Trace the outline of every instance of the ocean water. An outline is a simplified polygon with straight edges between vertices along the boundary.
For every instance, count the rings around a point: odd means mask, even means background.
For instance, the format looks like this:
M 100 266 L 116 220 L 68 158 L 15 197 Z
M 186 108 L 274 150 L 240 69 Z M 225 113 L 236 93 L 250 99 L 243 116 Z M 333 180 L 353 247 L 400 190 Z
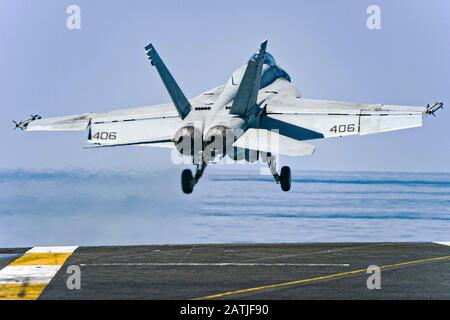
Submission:
M 208 169 L 192 195 L 182 195 L 179 183 L 180 167 L 145 173 L 129 172 L 48 171 L 0 171 L 0 247 L 12 247 L 46 245 L 109 245 L 197 243 L 310 242 L 355 241 L 450 241 L 450 173 L 318 172 L 294 171 L 292 191 L 284 194 L 274 182 L 272 176 L 261 175 L 259 170 L 249 166 L 237 169 L 214 167 Z

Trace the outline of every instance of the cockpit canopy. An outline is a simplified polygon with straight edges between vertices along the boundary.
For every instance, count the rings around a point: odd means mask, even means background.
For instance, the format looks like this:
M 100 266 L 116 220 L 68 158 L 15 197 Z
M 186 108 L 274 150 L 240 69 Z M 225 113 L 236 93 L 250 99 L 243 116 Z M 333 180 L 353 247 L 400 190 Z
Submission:
M 265 53 L 264 64 L 270 65 L 268 66 L 275 67 L 277 65 L 275 59 L 270 53 L 267 52 Z M 250 60 L 254 60 L 256 56 L 256 53 L 255 53 L 251 56 Z

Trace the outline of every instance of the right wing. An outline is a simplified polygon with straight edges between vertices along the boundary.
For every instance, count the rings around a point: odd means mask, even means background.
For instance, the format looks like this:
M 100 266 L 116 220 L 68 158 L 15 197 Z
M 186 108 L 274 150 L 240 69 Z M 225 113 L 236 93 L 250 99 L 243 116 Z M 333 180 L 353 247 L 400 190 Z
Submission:
M 265 109 L 265 115 L 262 119 L 261 128 L 269 130 L 279 130 L 280 134 L 300 141 L 313 139 L 354 135 L 363 135 L 417 127 L 422 126 L 423 118 L 426 114 L 432 114 L 443 106 L 440 102 L 428 107 L 422 107 L 374 104 L 365 104 L 348 102 L 306 99 L 295 93 L 292 84 L 283 79 L 278 79 L 261 95 L 262 105 Z

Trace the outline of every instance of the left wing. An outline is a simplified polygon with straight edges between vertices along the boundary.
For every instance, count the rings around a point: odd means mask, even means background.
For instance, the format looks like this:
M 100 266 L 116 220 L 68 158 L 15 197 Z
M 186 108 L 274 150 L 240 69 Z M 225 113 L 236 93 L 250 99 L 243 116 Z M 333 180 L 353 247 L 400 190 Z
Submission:
M 88 127 L 92 114 L 86 113 L 87 114 L 77 115 L 56 117 L 46 118 L 42 119 L 40 116 L 36 116 L 35 115 L 36 119 L 28 120 L 24 123 L 20 122 L 18 127 L 28 131 L 84 131 Z
M 88 142 L 97 146 L 145 145 L 150 145 L 160 146 L 160 144 L 166 146 L 171 140 L 177 126 L 181 119 L 176 110 L 172 104 L 161 105 L 117 110 L 103 113 L 88 113 L 80 115 L 46 118 L 33 120 L 23 125 L 23 129 L 29 131 L 81 131 L 88 130 Z
M 150 145 L 159 146 L 162 143 L 170 143 L 177 126 L 181 121 L 180 117 L 172 104 L 167 104 L 155 106 L 118 110 L 110 112 L 92 115 L 89 127 L 88 142 L 94 144 L 102 146 Z
M 96 147 L 106 147 L 132 145 L 147 146 L 169 147 L 174 145 L 172 141 L 173 135 L 182 120 L 177 110 L 172 103 L 160 105 L 123 109 L 102 113 L 87 113 L 79 115 L 45 118 L 36 115 L 24 121 L 15 123 L 16 127 L 29 131 L 81 131 L 88 130 L 88 143 L 92 144 Z M 197 106 L 205 106 L 213 104 L 223 90 L 224 86 L 219 86 L 201 94 L 191 100 L 192 105 Z

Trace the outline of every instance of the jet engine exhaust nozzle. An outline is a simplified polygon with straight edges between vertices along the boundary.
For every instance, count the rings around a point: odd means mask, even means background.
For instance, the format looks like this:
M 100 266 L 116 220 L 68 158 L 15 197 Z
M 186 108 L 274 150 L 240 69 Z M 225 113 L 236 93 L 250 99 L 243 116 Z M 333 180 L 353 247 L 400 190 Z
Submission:
M 222 155 L 226 154 L 227 150 L 230 150 L 234 141 L 234 131 L 227 127 L 222 125 L 218 125 L 213 127 L 208 130 L 205 136 L 204 141 L 205 142 L 204 155 L 208 155 L 213 158 L 217 155 Z
M 193 156 L 194 154 L 198 154 L 202 149 L 202 135 L 201 131 L 193 126 L 186 126 L 179 129 L 175 134 L 173 140 L 175 144 L 176 149 L 183 155 L 189 156 Z

